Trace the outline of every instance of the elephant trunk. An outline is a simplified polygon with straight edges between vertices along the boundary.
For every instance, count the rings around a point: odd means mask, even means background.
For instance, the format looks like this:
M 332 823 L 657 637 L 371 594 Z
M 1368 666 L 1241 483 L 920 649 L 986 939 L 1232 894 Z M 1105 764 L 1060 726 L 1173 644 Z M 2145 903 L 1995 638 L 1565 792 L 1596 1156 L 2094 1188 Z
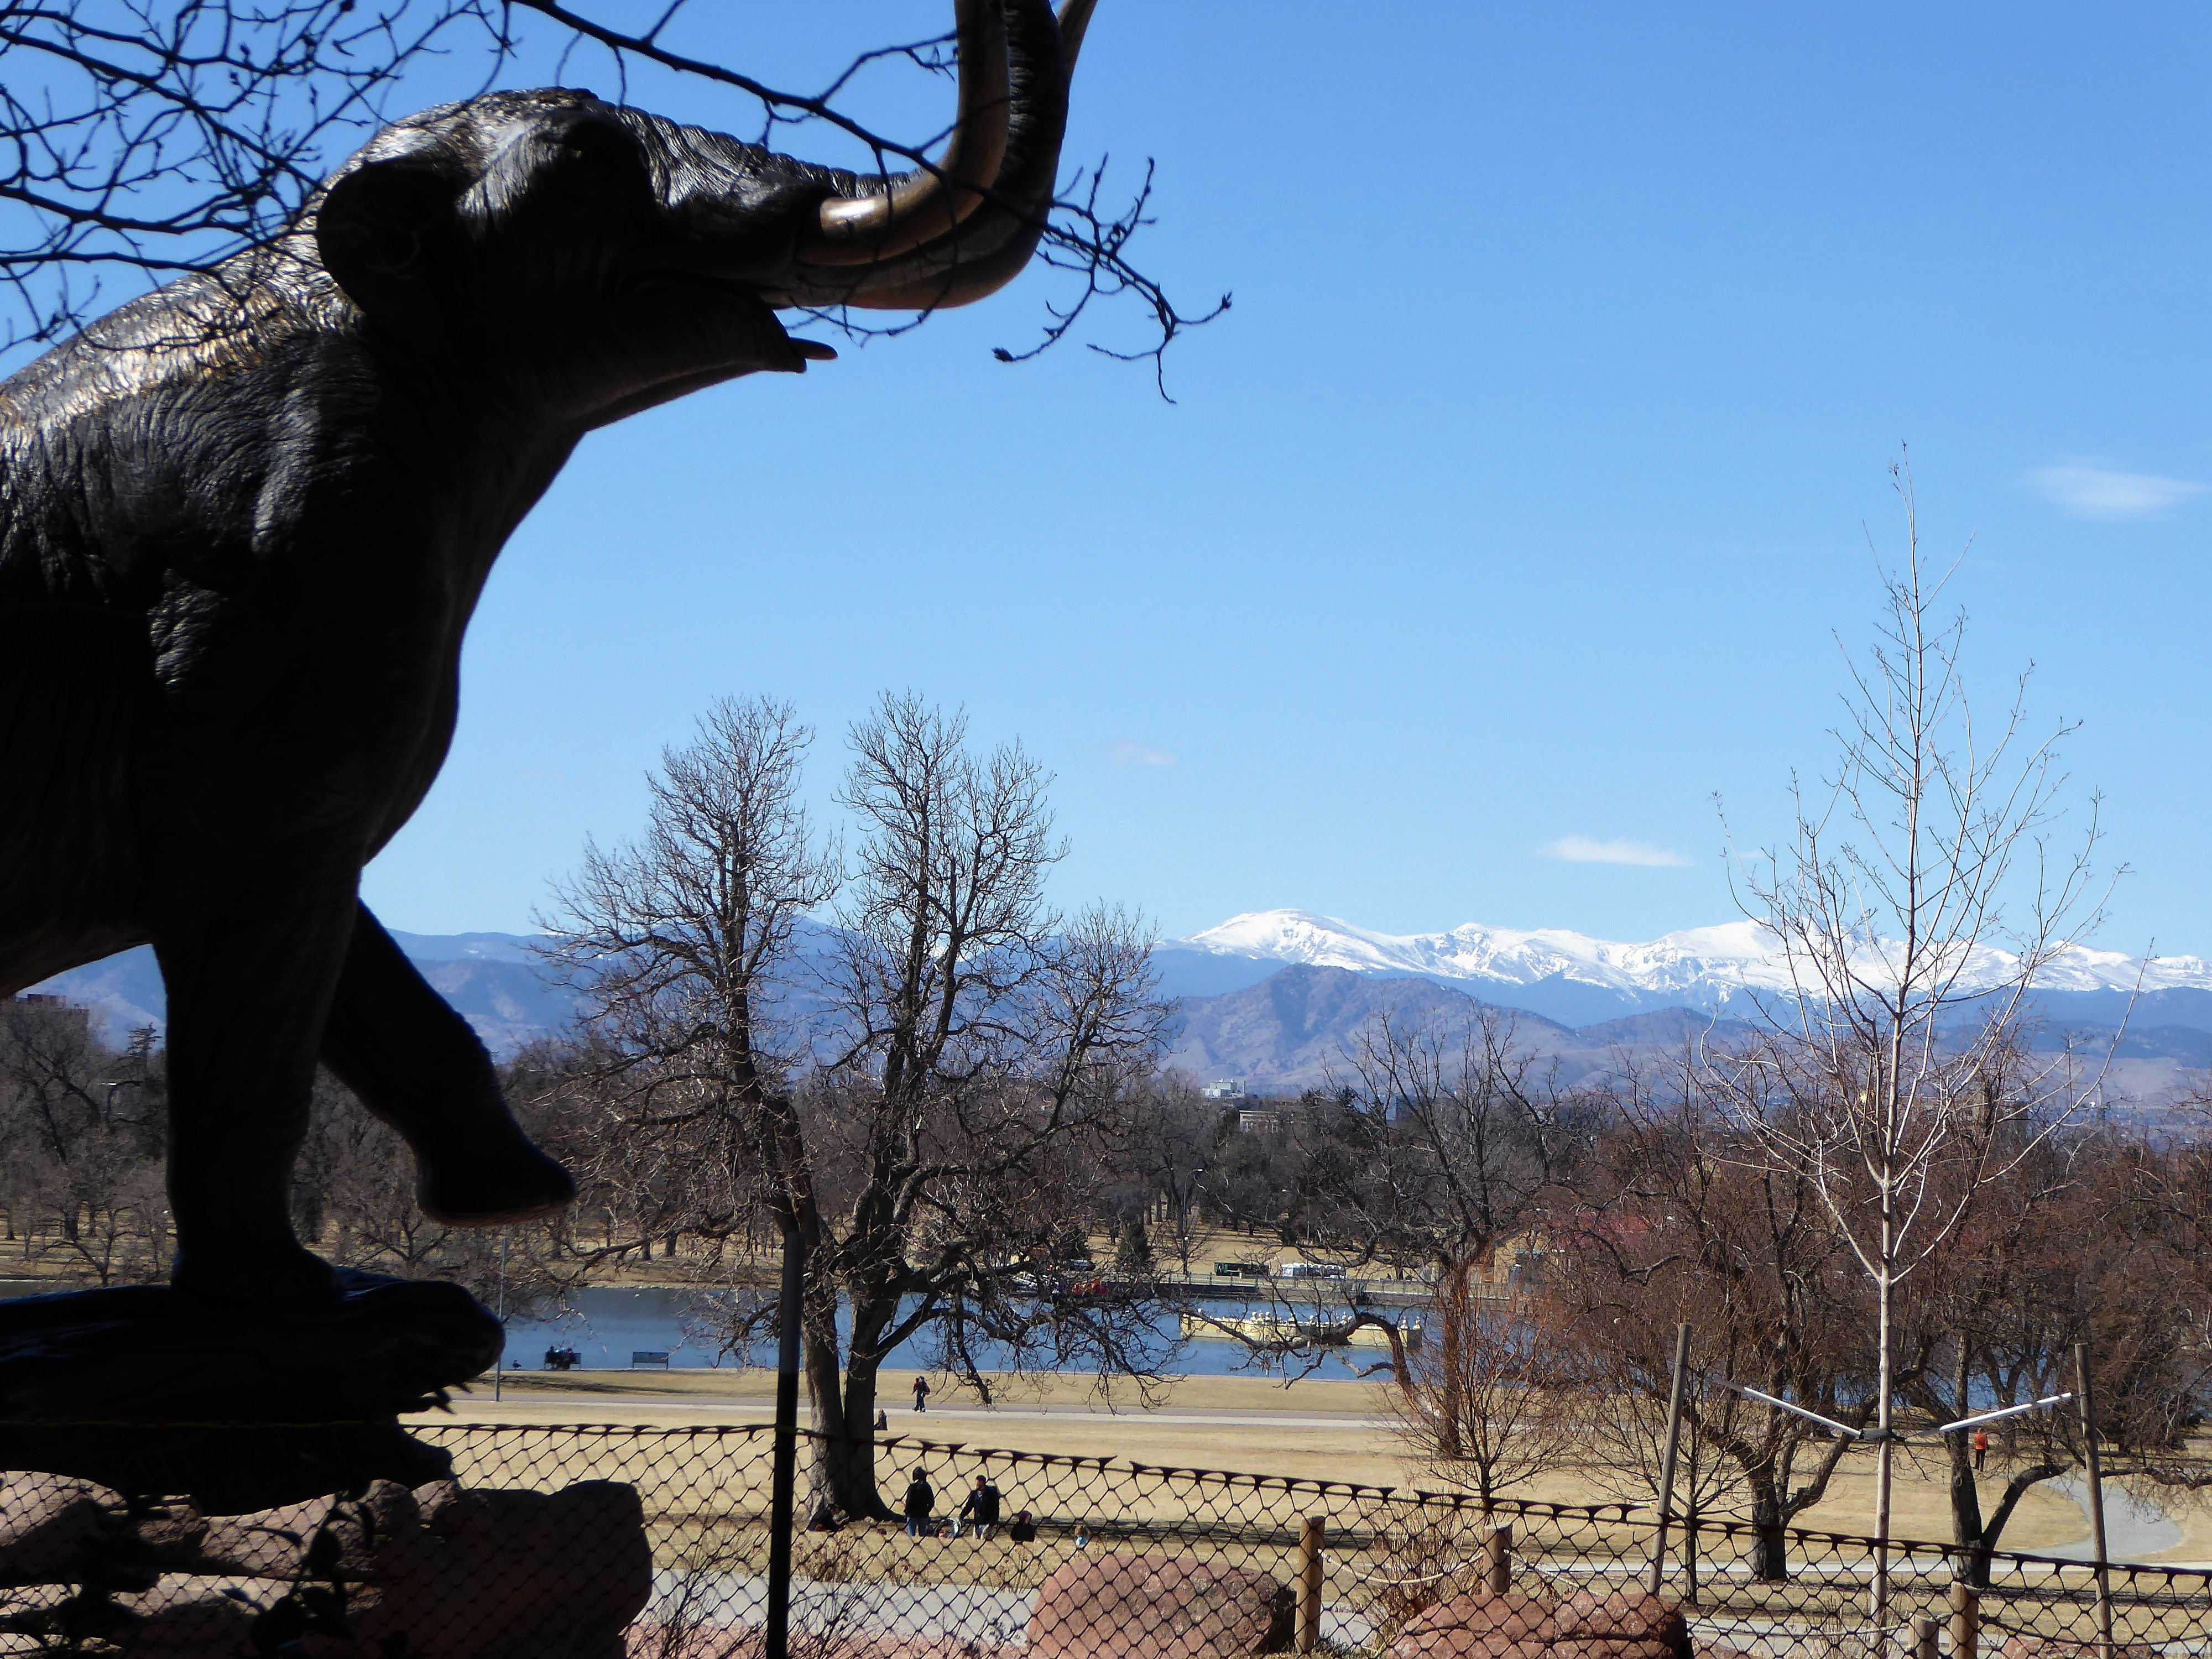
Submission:
M 971 303 L 1006 284 L 1026 264 L 1042 233 L 1054 191 L 1072 72 L 1095 0 L 1067 0 L 1056 17 L 1046 0 L 960 0 L 958 23 L 961 83 L 959 119 L 939 165 L 872 186 L 847 174 L 799 239 L 795 264 L 763 295 L 776 306 L 849 306 L 870 309 L 927 309 Z

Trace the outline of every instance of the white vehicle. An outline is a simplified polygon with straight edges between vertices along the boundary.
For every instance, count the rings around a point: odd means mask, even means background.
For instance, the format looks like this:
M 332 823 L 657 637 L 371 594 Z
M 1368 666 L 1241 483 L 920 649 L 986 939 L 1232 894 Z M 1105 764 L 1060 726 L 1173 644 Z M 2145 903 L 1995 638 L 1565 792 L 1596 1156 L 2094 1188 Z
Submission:
M 1346 1277 L 1346 1270 L 1341 1265 L 1300 1261 L 1285 1262 L 1278 1269 L 1278 1277 L 1286 1279 L 1340 1279 Z

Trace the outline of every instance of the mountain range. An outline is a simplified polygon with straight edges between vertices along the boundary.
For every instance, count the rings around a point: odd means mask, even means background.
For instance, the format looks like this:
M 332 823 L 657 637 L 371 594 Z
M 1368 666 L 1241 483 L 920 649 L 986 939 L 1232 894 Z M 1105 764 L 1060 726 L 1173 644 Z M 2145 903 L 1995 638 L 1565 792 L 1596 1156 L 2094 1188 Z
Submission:
M 1181 1000 L 1170 1063 L 1206 1077 L 1235 1077 L 1258 1089 L 1291 1089 L 1317 1081 L 1379 1007 L 1456 1013 L 1476 1003 L 1515 1011 L 1518 1040 L 1577 1075 L 1623 1050 L 1679 1043 L 1688 1032 L 1754 1016 L 1760 996 L 1788 987 L 1771 933 L 1749 921 L 1677 932 L 1645 943 L 1612 942 L 1565 930 L 1517 931 L 1472 924 L 1435 933 L 1390 935 L 1302 910 L 1243 914 L 1188 938 L 1159 941 L 1153 953 L 1164 991 Z M 2128 1021 L 2114 1081 L 2141 1099 L 2167 1091 L 2189 1073 L 2212 1066 L 2212 964 L 2189 956 L 2142 961 L 2117 953 L 2069 946 L 2042 976 L 2038 1001 L 2046 1044 L 2072 1033 L 2094 1042 Z M 495 933 L 429 935 L 395 933 L 394 939 L 499 1055 L 561 1030 L 574 1011 L 570 994 L 541 978 L 530 938 Z M 71 971 L 36 988 L 89 1006 L 111 1041 L 134 1027 L 161 1024 L 164 998 L 151 952 L 143 947 Z M 1970 964 L 1970 979 L 2000 981 L 2014 959 L 1986 950 Z M 802 956 L 828 950 L 836 935 L 826 926 L 805 925 L 798 941 Z

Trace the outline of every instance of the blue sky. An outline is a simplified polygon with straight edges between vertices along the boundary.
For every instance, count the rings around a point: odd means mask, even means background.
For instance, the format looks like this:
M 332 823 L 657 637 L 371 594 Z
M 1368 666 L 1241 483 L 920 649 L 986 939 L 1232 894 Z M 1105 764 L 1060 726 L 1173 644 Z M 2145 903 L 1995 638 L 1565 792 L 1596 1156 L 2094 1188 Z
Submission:
M 1873 553 L 1900 546 L 1886 465 L 1910 441 L 1929 546 L 1945 557 L 1972 541 L 1954 591 L 1971 613 L 1970 680 L 1992 708 L 2032 658 L 2036 723 L 2084 722 L 2068 752 L 2078 793 L 2105 792 L 2111 856 L 2132 865 L 2102 943 L 2212 953 L 2203 637 L 2212 499 L 2210 12 L 2178 6 L 1528 7 L 1103 1 L 1079 77 L 1070 157 L 1159 161 L 1158 216 L 1140 258 L 1193 306 L 1233 289 L 1235 311 L 1176 348 L 1164 404 L 1145 373 L 1073 348 L 1010 368 L 989 349 L 1030 340 L 1054 286 L 1035 272 L 993 301 L 808 374 L 718 388 L 592 437 L 503 556 L 470 636 L 459 736 L 437 789 L 365 878 L 369 902 L 396 927 L 520 929 L 589 834 L 617 840 L 640 822 L 645 769 L 717 695 L 776 693 L 821 730 L 811 786 L 827 806 L 847 724 L 886 686 L 965 706 L 980 739 L 1018 736 L 1058 775 L 1062 900 L 1121 899 L 1180 935 L 1242 910 L 1298 905 L 1398 932 L 1478 921 L 1638 938 L 1732 916 L 1713 794 L 1750 841 L 1782 830 L 1789 775 L 1825 764 L 1842 671 L 1832 635 L 1863 641 L 1877 604 Z M 728 7 L 711 46 L 744 68 L 794 82 L 937 14 L 909 4 Z M 927 86 L 860 106 L 921 133 L 950 92 Z M 646 87 L 637 102 L 736 127 L 704 89 Z M 1679 862 L 1583 862 L 1547 854 L 1577 842 L 1660 848 Z M 1135 341 L 1141 319 L 1108 313 L 1092 337 Z

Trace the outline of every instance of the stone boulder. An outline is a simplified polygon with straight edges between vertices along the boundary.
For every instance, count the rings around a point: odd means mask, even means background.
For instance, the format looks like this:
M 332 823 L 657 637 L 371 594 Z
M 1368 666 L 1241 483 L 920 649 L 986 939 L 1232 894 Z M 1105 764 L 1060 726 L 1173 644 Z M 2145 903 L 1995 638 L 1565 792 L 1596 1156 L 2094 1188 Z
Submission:
M 33 1473 L 8 1474 L 0 1479 L 0 1583 L 33 1584 L 70 1578 L 87 1569 L 89 1556 L 115 1534 L 126 1507 L 118 1495 L 83 1480 Z
M 1602 1590 L 1586 1589 L 1573 1593 L 1557 1606 L 1553 1659 L 1692 1659 L 1687 1622 L 1677 1605 L 1640 1589 L 1618 1587 Z
M 1550 1646 L 1555 1633 L 1553 1607 L 1548 1601 L 1513 1591 L 1497 1594 L 1485 1589 L 1446 1599 L 1421 1612 L 1407 1622 L 1389 1650 L 1391 1659 L 1538 1659 Z
M 111 1597 L 114 1621 L 106 1630 L 106 1638 L 130 1659 L 204 1659 L 253 1651 L 252 1632 L 264 1606 L 283 1595 L 283 1587 L 258 1581 L 174 1575 L 164 1577 L 149 1590 Z
M 418 1494 L 391 1483 L 376 1483 L 359 1503 L 337 1505 L 329 1524 L 334 1544 L 326 1547 L 337 1576 L 350 1580 L 349 1622 L 368 1651 L 403 1650 L 422 1659 L 478 1659 L 514 1650 L 580 1656 L 622 1652 L 622 1632 L 651 1598 L 653 1565 L 640 1499 L 631 1486 L 587 1480 L 550 1494 L 525 1491 L 468 1492 L 441 1483 Z
M 1390 1659 L 1692 1659 L 1687 1622 L 1676 1605 L 1635 1589 L 1580 1589 L 1559 1602 L 1510 1590 L 1500 1595 L 1481 1590 L 1443 1601 L 1410 1619 L 1389 1649 Z
M 1284 1650 L 1291 1644 L 1295 1601 L 1290 1588 L 1262 1572 L 1200 1562 L 1086 1551 L 1058 1569 L 1041 1589 L 1027 1632 L 1030 1659 L 1118 1659 L 1139 1652 L 1150 1659 L 1225 1659 Z
M 969 1642 L 943 1637 L 905 1637 L 857 1633 L 820 1634 L 793 1632 L 791 1649 L 812 1659 L 1030 1659 L 1023 1647 Z M 763 1632 L 751 1627 L 678 1628 L 641 1622 L 629 1631 L 626 1659 L 762 1659 L 766 1649 Z
M 193 1571 L 255 1578 L 291 1580 L 300 1577 L 310 1544 L 331 1516 L 336 1500 L 326 1498 L 241 1516 L 215 1517 L 205 1522 L 192 1541 L 189 1564 Z
M 321 1498 L 254 1513 L 210 1518 L 181 1500 L 140 1505 L 133 1514 L 116 1495 L 80 1480 L 33 1474 L 0 1478 L 0 1583 L 27 1587 L 0 1595 L 0 1643 L 90 1633 L 132 1659 L 222 1659 L 297 1643 L 316 1659 L 377 1659 L 397 1651 L 423 1659 L 623 1659 L 625 1629 L 651 1599 L 653 1565 L 640 1499 L 630 1486 L 586 1481 L 556 1492 L 465 1491 L 446 1480 L 416 1490 L 380 1480 L 357 1500 Z

